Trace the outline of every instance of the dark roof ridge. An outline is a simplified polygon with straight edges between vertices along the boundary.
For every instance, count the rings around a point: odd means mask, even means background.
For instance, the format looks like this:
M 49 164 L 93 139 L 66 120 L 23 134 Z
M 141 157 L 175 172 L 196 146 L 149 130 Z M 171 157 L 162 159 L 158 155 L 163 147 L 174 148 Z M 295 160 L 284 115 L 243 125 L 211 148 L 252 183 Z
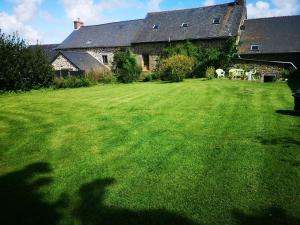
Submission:
M 61 43 L 55 43 L 51 44 L 33 44 L 28 46 L 45 46 L 54 45 L 58 45 Z
M 260 20 L 267 19 L 282 18 L 296 17 L 300 16 L 300 14 L 296 14 L 294 15 L 290 15 L 282 16 L 278 16 L 266 17 L 256 18 L 246 19 L 246 21 L 253 20 Z
M 99 26 L 108 25 L 118 23 L 131 22 L 138 21 L 142 21 L 145 19 L 132 19 L 134 20 L 128 20 L 120 21 L 110 22 L 101 24 L 89 25 L 85 25 L 81 27 L 86 27 Z
M 61 54 L 65 53 L 69 53 L 72 52 L 70 53 L 83 54 L 87 54 L 91 55 L 87 52 L 80 51 L 68 50 L 59 50 L 59 53 L 63 53 Z M 93 57 L 92 54 L 91 56 Z
M 153 14 L 162 13 L 175 12 L 179 11 L 192 10 L 206 8 L 219 6 L 230 5 L 235 4 L 235 2 L 228 2 L 230 3 L 216 4 L 217 5 L 204 6 L 189 8 L 185 8 L 170 10 L 166 10 L 153 12 L 149 12 L 146 14 Z

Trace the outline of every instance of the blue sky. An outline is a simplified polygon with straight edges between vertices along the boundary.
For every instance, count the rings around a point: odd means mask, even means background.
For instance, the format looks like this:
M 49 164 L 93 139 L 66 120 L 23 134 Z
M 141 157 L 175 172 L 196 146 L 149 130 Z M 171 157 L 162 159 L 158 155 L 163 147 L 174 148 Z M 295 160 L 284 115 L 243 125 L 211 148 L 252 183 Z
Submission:
M 65 39 L 73 30 L 73 19 L 80 18 L 87 25 L 97 24 L 123 20 L 144 18 L 147 12 L 152 11 L 170 10 L 175 9 L 196 7 L 215 4 L 220 4 L 235 1 L 233 0 L 0 0 L 0 29 L 6 33 L 18 32 L 20 36 L 26 39 L 31 43 L 39 42 L 44 44 L 49 43 L 59 43 Z M 248 17 L 253 18 L 290 15 L 300 14 L 300 0 L 247 0 Z

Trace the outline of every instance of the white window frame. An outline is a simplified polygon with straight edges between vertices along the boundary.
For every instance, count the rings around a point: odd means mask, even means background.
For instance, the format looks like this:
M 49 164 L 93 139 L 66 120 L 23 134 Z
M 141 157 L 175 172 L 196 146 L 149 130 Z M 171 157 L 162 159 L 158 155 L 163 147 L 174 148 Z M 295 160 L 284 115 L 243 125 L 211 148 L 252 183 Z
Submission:
M 260 45 L 256 44 L 251 44 L 250 47 L 250 51 L 252 51 L 256 52 L 260 51 Z M 255 46 L 256 49 L 254 49 Z
M 219 17 L 214 17 L 212 20 L 213 24 L 220 24 L 221 18 Z
M 151 27 L 155 30 L 156 30 L 160 29 L 160 25 L 158 24 L 153 24 L 153 27 Z
M 182 28 L 186 28 L 189 27 L 189 23 L 185 22 L 184 21 L 181 25 Z

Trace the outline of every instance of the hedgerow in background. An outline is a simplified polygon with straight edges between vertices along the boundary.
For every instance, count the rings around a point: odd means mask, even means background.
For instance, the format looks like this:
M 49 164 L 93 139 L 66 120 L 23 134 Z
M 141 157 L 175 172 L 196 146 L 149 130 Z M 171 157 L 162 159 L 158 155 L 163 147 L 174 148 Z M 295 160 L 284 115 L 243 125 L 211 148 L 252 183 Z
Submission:
M 145 82 L 155 81 L 160 79 L 160 72 L 158 71 L 154 71 L 152 72 L 147 74 L 143 77 L 142 81 Z
M 14 90 L 27 90 L 50 86 L 53 80 L 54 76 L 54 72 L 52 67 L 47 57 L 44 52 L 40 47 L 34 48 L 29 48 L 25 41 L 16 34 L 12 35 L 6 35 L 0 31 L 0 89 L 5 91 Z
M 126 83 L 130 83 L 138 80 L 140 77 L 142 70 L 142 69 L 137 63 L 137 61 L 135 55 L 129 50 L 127 49 L 123 49 L 119 51 L 114 55 L 113 70 L 114 74 L 115 73 L 117 78 L 119 82 Z
M 194 59 L 188 56 L 184 55 L 175 55 L 163 60 L 160 67 L 161 73 L 161 79 L 165 81 L 178 82 L 183 81 L 184 77 L 189 77 L 193 71 L 195 65 L 194 60 Z
M 97 83 L 95 83 L 89 80 L 82 77 L 79 77 L 71 76 L 66 78 L 60 77 L 56 77 L 54 78 L 52 87 L 56 89 L 65 88 L 72 88 L 87 87 Z
M 85 78 L 93 82 L 97 82 L 105 84 L 114 83 L 118 82 L 117 81 L 117 79 L 115 75 L 110 71 L 102 71 L 90 70 L 85 76 Z

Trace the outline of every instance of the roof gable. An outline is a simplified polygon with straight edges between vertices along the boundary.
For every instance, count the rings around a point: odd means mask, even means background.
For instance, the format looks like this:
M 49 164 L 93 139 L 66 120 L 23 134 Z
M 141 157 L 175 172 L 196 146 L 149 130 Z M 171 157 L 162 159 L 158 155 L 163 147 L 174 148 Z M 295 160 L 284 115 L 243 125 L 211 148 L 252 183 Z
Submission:
M 300 15 L 295 16 L 275 17 L 270 18 L 250 19 L 245 21 L 244 26 L 244 30 L 241 36 L 241 45 L 239 49 L 239 54 L 260 54 L 281 53 L 300 52 Z M 259 51 L 251 51 L 250 49 L 251 45 L 259 45 Z
M 123 47 L 130 46 L 132 41 L 135 37 L 140 28 L 141 24 L 142 24 L 143 20 L 130 20 L 132 21 L 127 21 L 111 23 L 98 25 L 88 26 L 83 26 L 79 30 L 75 30 L 62 42 L 63 43 L 56 48 L 58 49 L 67 49 L 80 48 L 103 47 Z
M 40 48 L 44 51 L 50 62 L 51 61 L 55 58 L 55 57 L 57 53 L 56 48 L 60 45 L 58 44 L 46 44 L 42 45 L 30 45 L 29 48 L 35 49 Z
M 170 11 L 158 12 L 148 14 L 137 37 L 134 41 L 134 43 L 154 42 L 162 42 L 171 40 L 175 41 L 191 39 L 203 39 L 235 36 L 237 34 L 242 17 L 245 10 L 244 6 L 241 6 L 234 3 L 229 3 L 227 4 L 217 5 L 205 7 Z M 213 18 L 220 18 L 220 24 L 213 24 Z M 159 29 L 152 29 L 155 24 L 159 25 Z M 188 23 L 188 27 L 182 27 L 182 23 Z
M 66 51 L 60 51 L 58 55 L 56 57 L 60 54 L 78 69 L 84 71 L 88 71 L 92 69 L 96 70 L 99 69 L 107 69 L 106 67 L 93 57 L 89 54 L 85 52 Z

